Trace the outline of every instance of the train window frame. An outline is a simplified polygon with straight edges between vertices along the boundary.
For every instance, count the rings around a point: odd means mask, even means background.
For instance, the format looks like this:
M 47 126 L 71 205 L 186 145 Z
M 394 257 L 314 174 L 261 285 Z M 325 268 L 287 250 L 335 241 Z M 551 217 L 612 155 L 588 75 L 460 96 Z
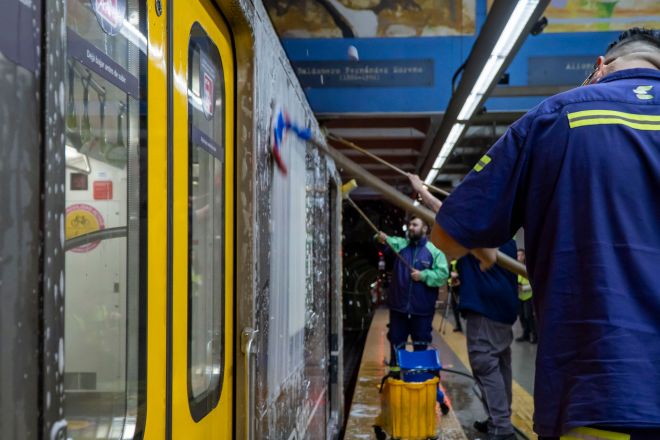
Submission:
M 226 206 L 227 200 L 225 151 L 226 147 L 226 88 L 222 58 L 218 47 L 200 23 L 196 21 L 192 25 L 189 33 L 187 74 L 188 104 L 188 197 L 190 201 L 188 209 L 188 225 L 187 314 L 187 384 L 189 407 L 193 421 L 198 422 L 213 410 L 219 403 L 223 388 L 225 368 L 225 353 L 226 291 L 224 284 L 226 280 L 226 240 L 224 236 L 226 227 Z M 221 166 L 221 199 L 220 206 L 215 205 L 214 213 L 220 216 L 219 230 L 222 237 L 219 243 L 220 249 L 220 261 L 214 266 L 215 272 L 220 274 L 219 289 L 213 289 L 213 307 L 218 303 L 219 335 L 218 348 L 217 352 L 213 351 L 211 356 L 217 356 L 218 373 L 214 372 L 215 361 L 210 363 L 212 370 L 210 381 L 207 389 L 195 396 L 193 386 L 193 326 L 194 322 L 193 291 L 194 278 L 192 273 L 193 265 L 193 222 L 196 214 L 193 201 L 193 179 L 194 175 L 193 152 L 207 154 L 215 161 L 212 167 Z M 206 55 L 209 61 L 214 61 L 215 73 L 220 80 L 220 87 L 218 91 L 222 107 L 217 110 L 215 95 L 212 101 L 213 114 L 219 113 L 222 137 L 217 146 L 220 151 L 213 154 L 208 148 L 204 148 L 194 142 L 194 137 L 201 137 L 214 142 L 215 138 L 208 136 L 194 124 L 193 116 L 196 112 L 209 119 L 209 115 L 196 108 L 193 102 L 201 98 L 192 94 L 193 80 L 199 75 L 201 67 L 194 71 L 195 50 Z M 216 347 L 212 337 L 210 341 L 212 349 Z M 200 65 L 202 55 L 197 55 Z M 215 321 L 212 321 L 211 328 L 215 328 Z M 201 89 L 202 85 L 198 83 L 196 87 Z

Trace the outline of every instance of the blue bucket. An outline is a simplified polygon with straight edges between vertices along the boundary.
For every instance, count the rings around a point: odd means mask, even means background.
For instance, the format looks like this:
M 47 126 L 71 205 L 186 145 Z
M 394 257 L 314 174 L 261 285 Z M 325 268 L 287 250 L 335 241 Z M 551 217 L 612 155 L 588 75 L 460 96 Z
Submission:
M 408 351 L 400 348 L 397 352 L 398 362 L 402 375 L 402 379 L 407 382 L 423 382 L 438 375 L 442 366 L 436 349 L 430 349 L 422 351 Z

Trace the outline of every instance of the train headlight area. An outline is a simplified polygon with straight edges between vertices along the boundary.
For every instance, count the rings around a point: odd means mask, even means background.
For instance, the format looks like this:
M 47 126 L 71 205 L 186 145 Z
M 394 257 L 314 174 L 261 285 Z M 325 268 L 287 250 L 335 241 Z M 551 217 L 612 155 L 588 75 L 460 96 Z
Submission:
M 658 130 L 657 33 L 637 30 L 607 48 L 625 28 L 660 28 L 660 9 L 654 1 L 566 0 L 261 0 L 6 0 L 2 7 L 0 47 L 0 295 L 0 438 L 82 440 L 443 438 L 448 439 L 595 438 L 645 440 L 660 426 L 658 397 L 641 388 L 626 417 L 612 420 L 612 412 L 582 412 L 591 388 L 620 392 L 620 383 L 657 382 L 653 367 L 633 371 L 634 358 L 618 357 L 625 375 L 604 382 L 576 366 L 574 390 L 580 398 L 553 406 L 547 384 L 566 384 L 570 377 L 535 361 L 537 350 L 556 355 L 543 335 L 557 330 L 536 315 L 550 303 L 538 268 L 561 266 L 542 251 L 557 236 L 579 240 L 608 227 L 565 228 L 554 234 L 535 234 L 548 225 L 522 229 L 497 223 L 496 215 L 529 199 L 546 203 L 553 194 L 600 194 L 605 155 L 581 169 L 585 191 L 543 184 L 530 195 L 499 174 L 503 163 L 527 177 L 526 161 L 490 149 L 533 129 L 518 122 L 533 108 L 551 114 L 553 94 L 589 94 L 603 84 L 623 81 L 626 106 L 578 107 L 595 100 L 581 97 L 565 115 L 566 132 L 560 136 L 587 147 L 593 143 L 583 130 L 605 130 L 598 138 L 635 143 L 634 148 L 617 150 L 611 173 L 654 183 L 624 152 L 641 151 L 653 176 Z M 643 247 L 654 261 L 656 213 L 640 209 L 636 217 L 610 216 L 645 237 L 622 232 L 611 253 L 584 245 L 564 258 L 596 281 L 582 285 L 594 306 L 564 309 L 564 316 L 588 307 L 590 322 L 609 318 L 623 346 L 633 346 L 659 326 L 645 315 L 629 320 L 630 304 L 590 288 L 634 278 L 645 294 L 655 293 L 646 273 L 618 272 Z M 574 319 L 556 338 L 569 353 L 578 340 L 591 358 L 620 354 L 607 337 L 593 339 Z M 484 297 L 470 305 L 480 278 L 497 274 L 489 286 L 507 286 L 507 296 Z M 497 190 L 497 207 L 477 210 L 488 221 L 458 223 Z M 612 183 L 608 192 L 622 216 L 634 209 Z M 544 175 L 554 173 L 551 150 L 546 150 Z M 581 255 L 619 275 L 600 274 Z M 656 356 L 657 344 L 643 340 L 650 357 Z M 467 192 L 475 205 L 455 207 Z M 644 297 L 646 310 L 655 311 L 655 299 Z M 566 203 L 548 208 L 549 214 L 565 211 Z M 533 397 L 551 404 L 535 411 Z M 500 321 L 479 321 L 493 310 Z M 575 410 L 589 422 L 575 424 Z M 578 289 L 567 277 L 565 289 Z

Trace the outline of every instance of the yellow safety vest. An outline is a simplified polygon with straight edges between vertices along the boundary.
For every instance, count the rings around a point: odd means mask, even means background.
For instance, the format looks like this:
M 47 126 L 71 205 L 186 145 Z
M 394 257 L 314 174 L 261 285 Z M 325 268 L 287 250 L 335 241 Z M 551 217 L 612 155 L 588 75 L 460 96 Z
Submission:
M 530 299 L 532 296 L 532 291 L 530 288 L 529 290 L 525 289 L 525 286 L 529 286 L 530 285 L 529 280 L 525 278 L 520 275 L 518 275 L 518 284 L 522 286 L 522 288 L 519 292 L 518 296 L 521 301 L 525 301 Z

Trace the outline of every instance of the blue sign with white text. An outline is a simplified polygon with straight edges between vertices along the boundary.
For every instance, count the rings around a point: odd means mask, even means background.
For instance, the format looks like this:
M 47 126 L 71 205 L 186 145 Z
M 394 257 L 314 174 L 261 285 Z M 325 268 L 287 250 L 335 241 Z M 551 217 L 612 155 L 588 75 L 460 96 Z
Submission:
M 587 56 L 530 56 L 528 59 L 528 85 L 578 85 L 592 72 L 595 60 L 593 55 Z
M 303 88 L 312 87 L 318 88 L 331 87 L 411 87 L 415 86 L 430 87 L 434 85 L 434 62 L 430 59 L 420 60 L 385 60 L 363 61 L 292 61 L 293 67 Z

